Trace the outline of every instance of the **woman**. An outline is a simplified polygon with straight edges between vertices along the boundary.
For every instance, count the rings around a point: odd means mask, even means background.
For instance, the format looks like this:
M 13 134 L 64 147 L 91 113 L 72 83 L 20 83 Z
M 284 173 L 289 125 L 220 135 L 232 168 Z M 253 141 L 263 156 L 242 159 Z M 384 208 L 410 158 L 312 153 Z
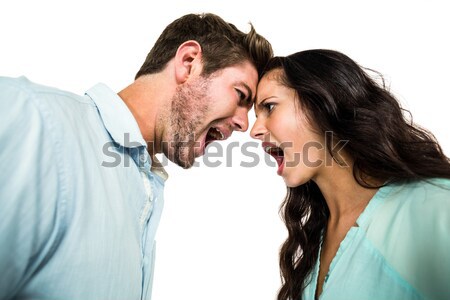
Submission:
M 278 295 L 278 300 L 317 299 L 450 299 L 450 163 L 432 134 L 413 124 L 404 117 L 403 110 L 392 94 L 373 80 L 352 60 L 339 52 L 327 50 L 308 50 L 285 57 L 272 58 L 258 87 L 255 109 L 257 118 L 251 132 L 252 137 L 262 140 L 264 150 L 275 158 L 278 164 L 277 172 L 285 181 L 289 191 L 282 205 L 283 215 L 289 234 L 280 251 L 280 262 L 282 285 Z

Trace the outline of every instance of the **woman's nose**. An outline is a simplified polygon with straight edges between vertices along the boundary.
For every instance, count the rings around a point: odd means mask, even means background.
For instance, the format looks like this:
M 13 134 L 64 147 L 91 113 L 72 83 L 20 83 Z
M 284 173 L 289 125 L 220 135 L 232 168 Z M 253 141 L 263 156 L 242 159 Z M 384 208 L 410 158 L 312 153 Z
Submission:
M 257 118 L 251 130 L 250 134 L 252 138 L 262 140 L 267 131 L 266 126 L 265 128 L 264 123 L 261 118 Z

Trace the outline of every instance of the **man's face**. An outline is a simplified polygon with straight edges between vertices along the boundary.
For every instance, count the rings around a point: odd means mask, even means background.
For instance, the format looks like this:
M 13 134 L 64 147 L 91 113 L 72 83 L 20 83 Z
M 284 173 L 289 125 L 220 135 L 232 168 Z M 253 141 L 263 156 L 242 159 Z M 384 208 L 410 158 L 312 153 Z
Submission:
M 203 155 L 208 144 L 216 140 L 226 140 L 234 130 L 241 131 L 246 131 L 248 127 L 248 112 L 252 105 L 257 83 L 258 75 L 255 67 L 248 62 L 217 71 L 207 77 L 195 76 L 178 87 L 172 101 L 170 120 L 166 120 L 168 126 L 163 138 L 163 152 L 170 160 L 184 168 L 192 167 L 196 157 Z

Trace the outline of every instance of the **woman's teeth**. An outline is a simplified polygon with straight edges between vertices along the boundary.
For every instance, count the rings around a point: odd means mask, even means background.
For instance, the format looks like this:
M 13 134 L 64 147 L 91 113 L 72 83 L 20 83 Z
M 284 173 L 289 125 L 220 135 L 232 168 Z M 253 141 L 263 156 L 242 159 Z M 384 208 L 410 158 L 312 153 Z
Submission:
M 278 147 L 266 146 L 265 148 L 264 146 L 264 151 L 269 154 L 272 155 L 282 156 L 283 155 L 283 151 L 282 149 Z

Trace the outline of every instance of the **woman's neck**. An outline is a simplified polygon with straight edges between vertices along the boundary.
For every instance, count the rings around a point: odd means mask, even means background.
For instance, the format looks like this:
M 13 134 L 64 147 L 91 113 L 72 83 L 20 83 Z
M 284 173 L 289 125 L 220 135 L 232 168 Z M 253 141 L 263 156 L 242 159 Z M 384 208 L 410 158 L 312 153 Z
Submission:
M 365 208 L 369 202 L 378 190 L 375 188 L 367 188 L 360 185 L 356 180 L 353 175 L 352 167 L 345 167 L 335 166 L 329 168 L 325 174 L 315 180 L 325 199 L 329 209 L 330 215 L 328 222 L 329 226 L 342 226 L 346 227 L 355 225 L 356 220 Z

